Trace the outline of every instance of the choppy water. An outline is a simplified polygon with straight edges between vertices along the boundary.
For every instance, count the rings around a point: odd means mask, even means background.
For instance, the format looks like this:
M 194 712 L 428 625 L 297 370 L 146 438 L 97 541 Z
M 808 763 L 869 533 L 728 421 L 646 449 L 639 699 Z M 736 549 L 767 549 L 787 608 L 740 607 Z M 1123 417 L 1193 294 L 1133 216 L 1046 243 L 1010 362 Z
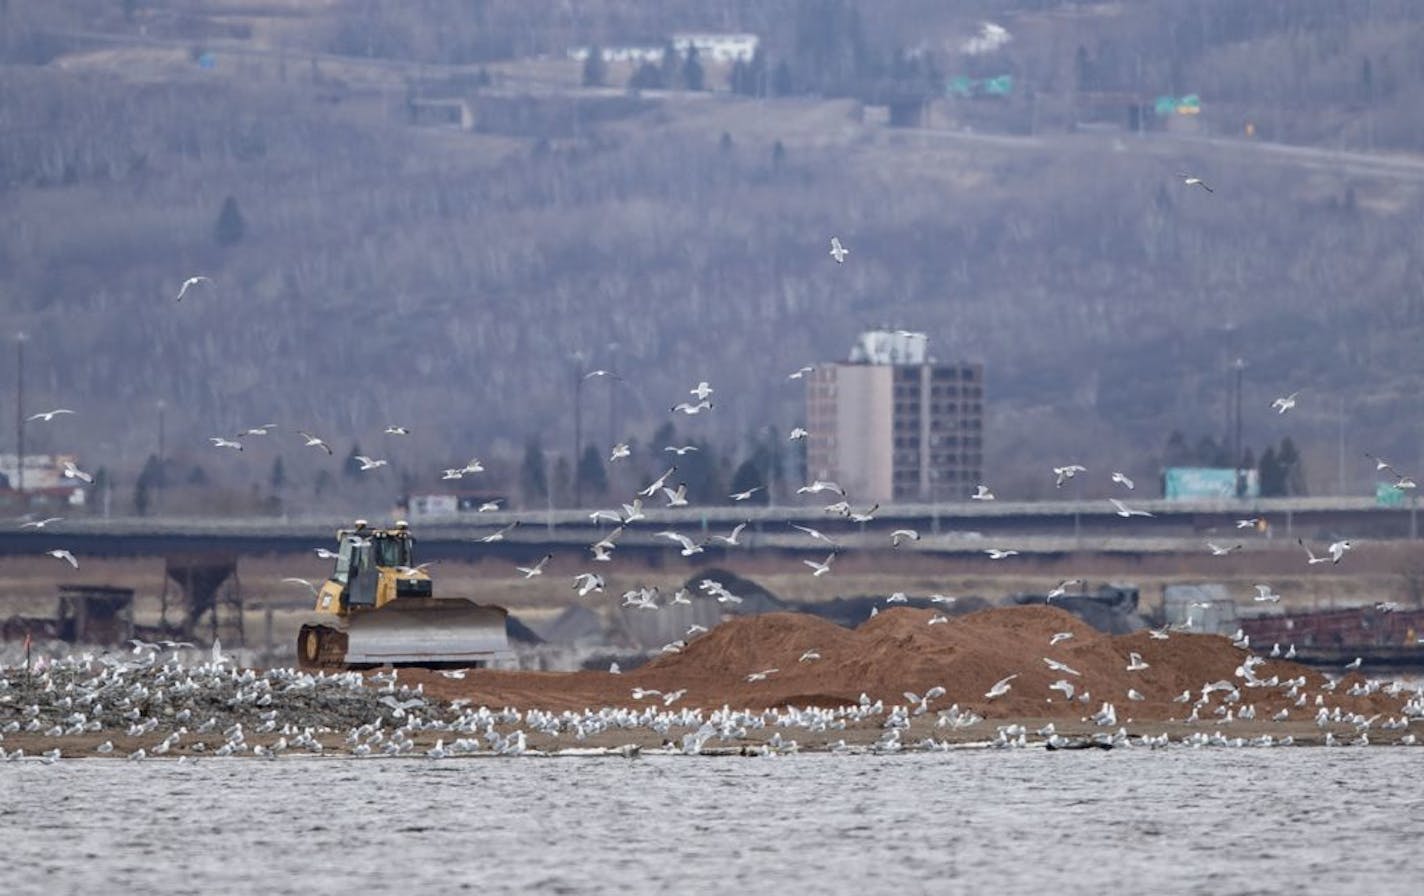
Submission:
M 818 755 L 759 758 L 380 760 L 205 760 L 199 763 L 98 761 L 0 763 L 0 891 L 7 893 L 264 893 L 268 894 L 506 892 L 589 893 L 1122 893 L 1136 887 L 1150 893 L 1418 893 L 1424 804 L 1418 773 L 1423 755 L 1410 748 L 1190 749 L 1097 752 L 977 751 L 887 757 Z

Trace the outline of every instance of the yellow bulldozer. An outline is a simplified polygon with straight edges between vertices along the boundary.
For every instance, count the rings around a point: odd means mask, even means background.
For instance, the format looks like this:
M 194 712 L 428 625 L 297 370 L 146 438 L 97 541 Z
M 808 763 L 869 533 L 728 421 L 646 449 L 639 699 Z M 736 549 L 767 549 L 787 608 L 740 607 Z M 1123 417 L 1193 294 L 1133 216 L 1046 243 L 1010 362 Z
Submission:
M 301 627 L 297 641 L 298 664 L 305 669 L 358 669 L 384 665 L 447 668 L 484 666 L 508 651 L 505 608 L 480 605 L 464 598 L 436 597 L 426 564 L 414 564 L 414 540 L 404 520 L 387 529 L 370 528 L 364 520 L 357 520 L 354 529 L 338 531 L 333 573 L 318 590 L 315 611 L 318 617 Z

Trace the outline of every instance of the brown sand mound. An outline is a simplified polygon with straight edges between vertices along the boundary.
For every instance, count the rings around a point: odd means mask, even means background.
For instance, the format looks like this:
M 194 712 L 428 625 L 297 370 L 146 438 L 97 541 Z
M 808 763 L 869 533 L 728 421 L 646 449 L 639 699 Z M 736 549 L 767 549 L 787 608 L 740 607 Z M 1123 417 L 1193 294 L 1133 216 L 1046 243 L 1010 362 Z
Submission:
M 633 688 L 687 691 L 674 706 L 755 708 L 788 705 L 838 706 L 857 702 L 861 694 L 890 703 L 903 703 L 905 690 L 919 694 L 940 685 L 947 693 L 933 704 L 940 709 L 954 702 L 992 718 L 1082 718 L 1110 701 L 1121 719 L 1182 719 L 1192 707 L 1172 700 L 1186 690 L 1194 703 L 1205 684 L 1222 680 L 1240 688 L 1240 700 L 1231 710 L 1254 703 L 1259 718 L 1288 706 L 1293 720 L 1313 717 L 1324 676 L 1299 664 L 1274 659 L 1255 667 L 1260 679 L 1305 677 L 1310 706 L 1298 709 L 1280 688 L 1246 688 L 1236 669 L 1249 654 L 1221 636 L 1174 633 L 1161 641 L 1144 632 L 1115 637 L 1100 633 L 1060 608 L 1036 605 L 985 610 L 931 626 L 934 611 L 901 607 L 882 612 L 852 631 L 808 614 L 780 613 L 733 619 L 692 641 L 681 652 L 663 656 L 628 674 L 477 671 L 455 681 L 428 672 L 402 673 L 402 682 L 423 682 L 431 696 L 468 698 L 484 704 L 551 709 L 649 705 L 650 699 L 634 700 Z M 1361 713 L 1399 712 L 1400 700 L 1383 695 L 1351 699 L 1346 692 L 1360 678 L 1354 675 L 1325 696 L 1327 705 Z M 1048 686 L 1061 678 L 1090 694 L 1089 702 L 1069 701 Z M 1007 695 L 991 700 L 983 696 L 996 681 L 1017 674 Z M 1210 722 L 1225 693 L 1215 693 L 1200 718 Z M 1129 672 L 1129 654 L 1136 652 L 1148 668 Z M 1045 657 L 1067 665 L 1078 675 L 1049 668 Z M 1055 632 L 1069 632 L 1074 637 L 1050 647 Z M 820 653 L 820 659 L 799 661 L 808 649 Z M 749 674 L 771 671 L 764 679 L 748 681 Z M 1129 688 L 1146 699 L 1129 700 Z

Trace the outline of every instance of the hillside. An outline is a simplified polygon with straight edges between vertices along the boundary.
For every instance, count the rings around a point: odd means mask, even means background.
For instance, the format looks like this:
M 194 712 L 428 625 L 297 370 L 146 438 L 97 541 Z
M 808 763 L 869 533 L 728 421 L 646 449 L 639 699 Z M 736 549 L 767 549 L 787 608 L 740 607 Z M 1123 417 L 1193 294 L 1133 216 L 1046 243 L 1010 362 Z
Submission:
M 580 386 L 586 441 L 649 437 L 693 383 L 708 378 L 719 390 L 716 414 L 677 421 L 681 439 L 706 439 L 734 464 L 766 424 L 784 432 L 804 418 L 796 367 L 843 356 L 859 328 L 880 323 L 928 331 L 934 355 L 984 362 L 988 381 L 987 476 L 1002 496 L 1044 496 L 1047 466 L 1073 458 L 1151 479 L 1170 431 L 1222 437 L 1234 357 L 1245 357 L 1245 443 L 1257 451 L 1287 435 L 1302 446 L 1312 491 L 1334 492 L 1343 408 L 1348 489 L 1371 488 L 1364 450 L 1418 462 L 1416 349 L 1424 319 L 1424 166 L 1418 62 L 1389 41 L 1418 15 L 1410 4 L 1374 3 L 1372 19 L 1281 13 L 1276 21 L 1237 21 L 1146 2 L 1099 10 L 1094 58 L 1153 14 L 1200 33 L 1161 60 L 1160 89 L 1212 84 L 1196 134 L 1073 128 L 1061 60 L 1042 35 L 1081 35 L 1088 6 L 969 2 L 921 29 L 942 42 L 995 14 L 1026 36 L 1007 64 L 1038 85 L 1040 110 L 935 99 L 920 129 L 887 128 L 880 108 L 855 95 L 732 96 L 722 72 L 707 93 L 581 89 L 579 64 L 552 53 L 575 42 L 660 39 L 673 28 L 763 28 L 772 47 L 786 25 L 736 16 L 742 4 L 633 4 L 604 0 L 581 23 L 519 13 L 519 4 L 486 2 L 477 34 L 503 35 L 497 46 L 457 51 L 432 43 L 444 5 L 428 1 L 404 31 L 360 13 L 363 3 L 266 3 L 251 15 L 203 16 L 200 4 L 138 3 L 134 19 L 82 2 L 6 12 L 0 151 L 0 295 L 9 331 L 26 331 L 26 408 L 74 406 L 74 418 L 27 431 L 31 450 L 70 450 L 130 481 L 155 447 L 155 405 L 166 402 L 167 449 L 181 473 L 196 464 L 230 487 L 268 482 L 274 448 L 216 457 L 206 439 L 268 421 L 325 434 L 342 456 L 354 442 L 409 474 L 376 480 L 369 500 L 438 480 L 438 470 L 483 455 L 511 492 L 527 438 L 566 456 L 572 448 L 574 388 L 583 370 L 614 368 L 624 381 Z M 1247 47 L 1258 69 L 1275 72 L 1277 43 L 1312 45 L 1337 69 L 1361 47 L 1389 61 L 1391 92 L 1368 103 L 1323 92 L 1313 126 L 1270 111 L 1271 85 L 1217 84 Z M 464 99 L 475 112 L 474 130 L 412 122 L 412 98 Z M 904 3 L 864 29 L 874 47 L 908 46 L 913 19 L 935 4 Z M 327 460 L 289 433 L 278 443 L 290 481 L 306 483 Z M 12 442 L 14 371 L 0 364 L 0 441 Z M 358 29 L 408 38 L 349 58 Z M 1320 73 L 1299 63 L 1277 79 L 1303 92 Z M 200 271 L 215 285 L 177 304 L 178 284 Z M 1269 413 L 1272 398 L 1299 389 L 1303 399 L 1288 418 Z M 833 233 L 853 250 L 844 267 L 825 255 Z M 1201 172 L 1216 192 L 1184 188 L 1177 171 Z M 242 223 L 220 234 L 220 211 L 231 196 Z M 1091 74 L 1106 91 L 1119 70 L 1101 61 Z M 414 430 L 397 444 L 380 431 L 396 421 Z M 1240 122 L 1260 112 L 1257 138 L 1240 138 Z M 1283 11 L 1332 4 L 1259 4 Z

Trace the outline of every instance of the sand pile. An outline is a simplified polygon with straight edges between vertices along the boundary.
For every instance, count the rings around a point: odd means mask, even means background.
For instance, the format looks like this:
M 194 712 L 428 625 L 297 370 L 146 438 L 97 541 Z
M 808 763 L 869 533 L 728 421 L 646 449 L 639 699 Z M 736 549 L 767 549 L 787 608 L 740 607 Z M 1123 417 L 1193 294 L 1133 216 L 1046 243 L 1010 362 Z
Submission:
M 1237 670 L 1250 654 L 1221 636 L 1173 633 L 1163 641 L 1143 632 L 1120 636 L 1104 635 L 1059 608 L 1039 605 L 985 610 L 931 625 L 932 610 L 894 607 L 851 631 L 808 614 L 780 613 L 732 619 L 692 641 L 679 653 L 663 655 L 637 670 L 619 676 L 600 672 L 556 673 L 473 671 L 460 681 L 425 672 L 402 671 L 402 683 L 424 682 L 427 694 L 448 698 L 462 697 L 492 705 L 554 709 L 649 704 L 632 696 L 634 688 L 685 692 L 676 706 L 757 708 L 788 705 L 840 706 L 857 702 L 861 695 L 903 704 L 905 690 L 920 694 L 937 685 L 947 690 L 936 707 L 957 703 L 991 718 L 1081 718 L 1109 701 L 1122 719 L 1182 719 L 1192 711 L 1191 703 L 1173 702 L 1186 690 L 1194 703 L 1207 683 L 1226 681 L 1240 689 L 1233 711 L 1253 703 L 1260 718 L 1288 707 L 1293 720 L 1313 717 L 1325 676 L 1297 663 L 1269 659 L 1252 670 L 1260 679 L 1305 677 L 1309 706 L 1297 707 L 1284 688 L 1248 688 Z M 1348 697 L 1349 686 L 1364 679 L 1352 674 L 1325 695 L 1328 706 L 1366 714 L 1399 712 L 1403 700 L 1379 693 L 1366 697 Z M 1008 694 L 992 700 L 984 696 L 995 682 L 1016 674 Z M 1206 722 L 1228 693 L 1223 689 L 1199 713 Z M 1074 700 L 1048 686 L 1061 679 L 1074 685 Z M 1147 668 L 1128 669 L 1133 652 Z M 1044 658 L 1066 665 L 1072 672 L 1052 669 Z M 1050 647 L 1055 632 L 1073 636 Z M 801 660 L 809 650 L 820 658 Z M 1130 689 L 1145 699 L 1131 700 Z

